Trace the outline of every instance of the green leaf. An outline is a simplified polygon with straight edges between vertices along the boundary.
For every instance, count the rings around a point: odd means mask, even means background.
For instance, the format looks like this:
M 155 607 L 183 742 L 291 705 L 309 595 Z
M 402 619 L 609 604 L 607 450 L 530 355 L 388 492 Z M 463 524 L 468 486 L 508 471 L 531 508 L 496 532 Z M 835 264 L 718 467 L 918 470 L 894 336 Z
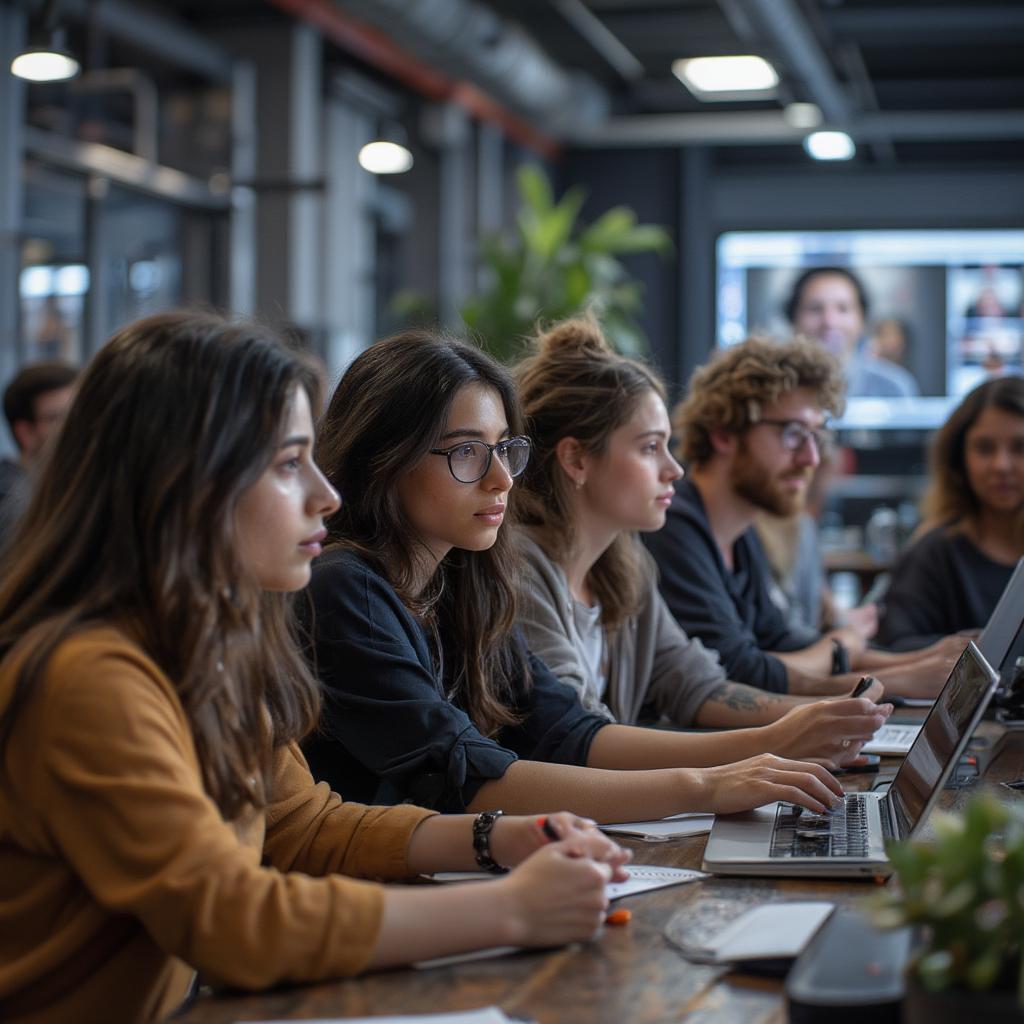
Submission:
M 524 164 L 518 169 L 517 180 L 519 193 L 527 208 L 538 217 L 543 217 L 550 211 L 553 205 L 553 196 L 549 180 L 543 170 L 537 164 Z

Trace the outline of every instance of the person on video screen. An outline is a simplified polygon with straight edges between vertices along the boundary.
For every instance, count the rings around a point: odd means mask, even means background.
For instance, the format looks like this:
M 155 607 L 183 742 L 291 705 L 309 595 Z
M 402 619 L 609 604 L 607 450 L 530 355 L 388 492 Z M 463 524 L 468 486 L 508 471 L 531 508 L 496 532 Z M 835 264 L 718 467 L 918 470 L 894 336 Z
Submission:
M 906 368 L 872 354 L 865 342 L 865 329 L 869 304 L 863 285 L 853 273 L 843 267 L 816 267 L 803 272 L 795 281 L 785 311 L 796 333 L 817 341 L 838 358 L 844 369 L 848 397 L 911 397 L 919 394 L 918 382 Z

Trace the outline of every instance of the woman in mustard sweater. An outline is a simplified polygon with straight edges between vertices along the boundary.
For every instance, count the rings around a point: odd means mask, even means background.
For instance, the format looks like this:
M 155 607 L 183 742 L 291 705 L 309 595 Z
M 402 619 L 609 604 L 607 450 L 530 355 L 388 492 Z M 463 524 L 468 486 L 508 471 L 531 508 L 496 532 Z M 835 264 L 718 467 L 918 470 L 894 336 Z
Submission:
M 258 988 L 284 981 L 312 981 L 469 949 L 504 944 L 547 945 L 589 937 L 601 923 L 607 879 L 622 876 L 626 854 L 582 820 L 560 813 L 549 820 L 562 841 L 548 843 L 536 821 L 488 814 L 444 818 L 412 806 L 384 809 L 346 803 L 311 778 L 295 742 L 316 722 L 318 689 L 292 643 L 283 593 L 303 587 L 338 499 L 311 459 L 316 374 L 265 330 L 203 315 L 166 314 L 125 327 L 99 352 L 87 372 L 0 577 L 0 1017 L 6 1021 L 157 1020 L 169 1015 L 187 996 L 195 971 L 235 986 Z M 385 888 L 374 881 L 475 865 L 524 865 L 480 893 L 477 886 Z

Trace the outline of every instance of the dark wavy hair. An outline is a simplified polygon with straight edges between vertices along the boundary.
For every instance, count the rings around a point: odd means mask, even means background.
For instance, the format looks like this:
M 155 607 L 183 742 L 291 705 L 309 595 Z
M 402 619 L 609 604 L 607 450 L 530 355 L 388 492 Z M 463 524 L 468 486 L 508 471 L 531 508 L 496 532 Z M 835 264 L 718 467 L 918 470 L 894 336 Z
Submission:
M 534 337 L 532 353 L 516 365 L 515 372 L 533 453 L 520 485 L 514 490 L 511 504 L 518 522 L 533 529 L 540 544 L 556 562 L 564 563 L 574 543 L 575 533 L 570 495 L 571 483 L 557 461 L 556 446 L 565 437 L 575 438 L 589 455 L 601 455 L 607 448 L 611 434 L 629 420 L 646 394 L 653 391 L 666 401 L 664 385 L 647 365 L 613 352 L 595 318 L 585 316 L 561 322 Z M 635 537 L 621 533 L 592 567 L 587 577 L 602 608 L 602 625 L 614 628 L 635 613 L 641 583 Z
M 978 514 L 981 506 L 968 481 L 965 450 L 967 435 L 985 409 L 993 407 L 1024 419 L 1024 377 L 1007 376 L 984 382 L 969 392 L 934 436 L 930 452 L 931 479 L 929 487 L 922 501 L 923 529 L 946 523 L 956 527 Z M 1024 542 L 1024 509 L 1018 520 L 1017 538 Z
M 463 698 L 471 718 L 486 735 L 518 720 L 511 703 L 509 684 L 514 672 L 523 670 L 523 656 L 510 634 L 516 620 L 517 562 L 507 530 L 499 530 L 495 545 L 484 551 L 451 550 L 424 591 L 415 594 L 413 584 L 416 561 L 421 544 L 399 503 L 397 482 L 440 444 L 452 403 L 461 388 L 477 382 L 493 389 L 500 397 L 512 435 L 522 433 L 522 419 L 512 380 L 507 371 L 481 350 L 430 330 L 412 330 L 376 343 L 353 361 L 338 385 L 320 427 L 315 458 L 343 501 L 338 511 L 326 521 L 329 544 L 353 550 L 389 580 L 405 605 L 438 628 L 449 656 L 455 658 L 454 688 Z
M 72 634 L 100 623 L 118 624 L 141 645 L 174 685 L 190 724 L 207 791 L 228 819 L 250 804 L 262 805 L 274 749 L 312 730 L 319 710 L 319 691 L 293 640 L 284 595 L 263 593 L 247 567 L 239 562 L 234 525 L 237 502 L 273 461 L 297 387 L 305 388 L 316 401 L 317 377 L 305 360 L 260 325 L 233 323 L 212 314 L 170 313 L 145 318 L 122 329 L 99 351 L 81 379 L 73 405 L 0 573 L 0 655 L 20 663 L 12 700 L 0 719 L 0 750 L 9 738 L 19 711 L 33 695 L 56 647 Z

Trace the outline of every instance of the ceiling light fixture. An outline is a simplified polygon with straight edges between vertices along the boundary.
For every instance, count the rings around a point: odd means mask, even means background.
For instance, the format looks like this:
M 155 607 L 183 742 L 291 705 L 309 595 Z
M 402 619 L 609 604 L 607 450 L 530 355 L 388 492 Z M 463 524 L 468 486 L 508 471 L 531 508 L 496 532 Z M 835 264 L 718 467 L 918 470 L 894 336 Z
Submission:
M 856 148 L 852 138 L 846 133 L 839 131 L 818 131 L 807 135 L 803 141 L 804 150 L 816 160 L 849 160 L 855 155 Z
M 47 0 L 40 17 L 39 28 L 29 32 L 29 45 L 12 59 L 10 69 L 12 74 L 22 79 L 37 83 L 45 83 L 66 81 L 76 76 L 80 70 L 80 63 L 66 47 L 63 29 L 58 26 L 59 0 Z
M 411 152 L 404 146 L 391 141 L 379 140 L 364 145 L 359 151 L 358 160 L 361 167 L 371 173 L 379 175 L 404 173 L 411 169 L 414 161 Z
M 779 79 L 773 66 L 762 58 L 754 55 L 729 56 L 680 59 L 673 62 L 672 71 L 697 98 L 704 100 L 718 100 L 764 98 L 773 98 Z

